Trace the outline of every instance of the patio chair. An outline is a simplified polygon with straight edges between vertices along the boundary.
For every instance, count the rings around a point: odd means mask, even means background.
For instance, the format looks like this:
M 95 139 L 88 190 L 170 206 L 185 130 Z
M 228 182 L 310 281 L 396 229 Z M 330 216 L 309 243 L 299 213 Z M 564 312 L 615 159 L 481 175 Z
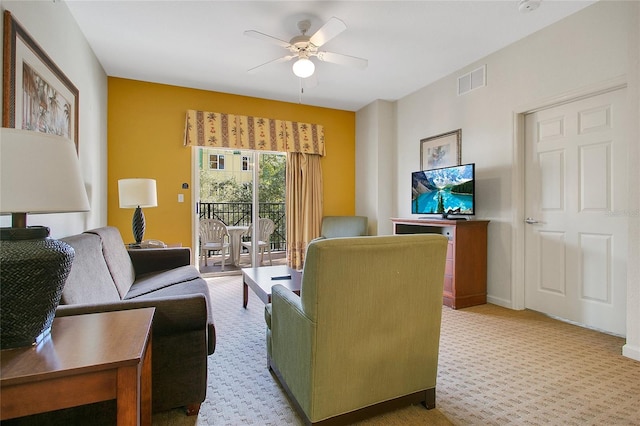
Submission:
M 200 252 L 203 257 L 204 255 L 205 266 L 208 266 L 208 253 L 211 251 L 219 251 L 221 254 L 221 271 L 224 271 L 225 259 L 225 255 L 229 253 L 229 248 L 230 244 L 229 235 L 226 225 L 222 221 L 215 219 L 200 219 Z
M 271 219 L 265 218 L 260 218 L 258 222 L 259 226 L 258 235 L 258 246 L 261 257 L 260 258 L 260 264 L 262 266 L 265 250 L 268 250 L 270 265 L 272 265 L 271 248 L 270 238 L 274 231 L 275 225 Z M 248 249 L 249 253 L 251 253 L 252 241 L 246 241 L 241 244 Z M 246 235 L 253 236 L 253 224 L 251 224 Z

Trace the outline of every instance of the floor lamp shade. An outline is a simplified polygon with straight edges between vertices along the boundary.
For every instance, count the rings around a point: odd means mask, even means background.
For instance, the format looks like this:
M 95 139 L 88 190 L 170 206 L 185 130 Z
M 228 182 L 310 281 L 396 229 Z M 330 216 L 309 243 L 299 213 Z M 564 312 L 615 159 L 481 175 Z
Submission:
M 143 207 L 157 207 L 157 197 L 156 182 L 154 179 L 138 178 L 132 178 L 130 179 L 121 179 L 118 181 L 119 201 L 120 208 L 135 208 L 132 224 L 132 230 L 136 244 L 140 244 L 143 239 L 145 228 L 145 219 L 142 210 Z
M 58 136 L 18 129 L 1 128 L 0 140 L 0 214 L 12 214 L 12 227 L 0 229 L 0 288 L 2 303 L 0 318 L 0 345 L 1 349 L 30 345 L 44 338 L 49 331 L 74 257 L 73 248 L 67 244 L 49 237 L 49 228 L 40 226 L 27 226 L 27 214 L 76 212 L 89 210 L 89 204 L 83 182 L 75 145 L 71 140 Z

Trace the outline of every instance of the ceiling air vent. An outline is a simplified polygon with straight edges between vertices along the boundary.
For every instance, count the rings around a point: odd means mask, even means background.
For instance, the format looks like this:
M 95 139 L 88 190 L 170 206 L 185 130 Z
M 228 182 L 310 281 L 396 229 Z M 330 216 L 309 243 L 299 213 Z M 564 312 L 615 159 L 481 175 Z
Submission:
M 463 95 L 475 89 L 486 86 L 486 65 L 484 65 L 468 73 L 458 77 L 458 96 Z

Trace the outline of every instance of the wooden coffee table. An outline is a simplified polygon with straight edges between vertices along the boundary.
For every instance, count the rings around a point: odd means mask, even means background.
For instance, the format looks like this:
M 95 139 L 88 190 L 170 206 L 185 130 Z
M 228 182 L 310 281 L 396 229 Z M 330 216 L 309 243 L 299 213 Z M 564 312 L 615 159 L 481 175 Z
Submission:
M 271 303 L 271 287 L 278 284 L 285 286 L 296 294 L 300 294 L 302 272 L 283 265 L 265 267 L 247 268 L 242 268 L 243 278 L 243 305 L 246 309 L 248 301 L 248 288 L 251 288 L 260 299 L 266 304 Z M 283 279 L 274 279 L 272 278 L 291 277 Z

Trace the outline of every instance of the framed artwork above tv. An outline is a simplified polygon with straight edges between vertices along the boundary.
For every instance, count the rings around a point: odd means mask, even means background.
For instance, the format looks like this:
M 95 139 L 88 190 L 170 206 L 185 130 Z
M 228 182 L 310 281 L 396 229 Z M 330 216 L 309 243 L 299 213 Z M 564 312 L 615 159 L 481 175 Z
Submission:
M 461 128 L 453 131 L 426 138 L 420 140 L 420 148 L 421 170 L 426 170 L 445 167 L 456 166 L 461 164 Z

